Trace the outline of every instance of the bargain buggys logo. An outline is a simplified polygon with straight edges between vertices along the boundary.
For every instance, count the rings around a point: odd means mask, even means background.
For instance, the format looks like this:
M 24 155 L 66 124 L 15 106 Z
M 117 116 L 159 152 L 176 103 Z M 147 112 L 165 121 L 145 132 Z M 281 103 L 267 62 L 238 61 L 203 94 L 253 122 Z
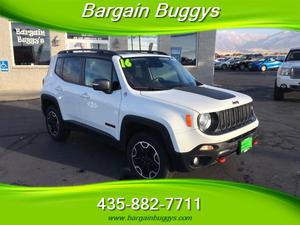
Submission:
M 141 0 L 137 1 L 92 1 L 80 0 L 66 1 L 50 0 L 46 1 L 32 0 L 30 4 L 20 0 L 11 0 L 13 1 L 0 0 L 1 6 L 0 15 L 35 26 L 70 32 L 76 32 L 106 35 L 149 35 L 185 33 L 224 28 L 236 28 L 241 27 L 245 28 L 254 27 L 300 29 L 300 19 L 298 15 L 299 1 L 295 0 L 291 0 L 276 4 L 271 0 L 266 0 L 263 2 L 256 0 L 241 3 L 234 0 L 226 0 L 213 1 L 207 0 L 197 1 L 195 0 L 183 1 L 176 0 L 152 1 Z

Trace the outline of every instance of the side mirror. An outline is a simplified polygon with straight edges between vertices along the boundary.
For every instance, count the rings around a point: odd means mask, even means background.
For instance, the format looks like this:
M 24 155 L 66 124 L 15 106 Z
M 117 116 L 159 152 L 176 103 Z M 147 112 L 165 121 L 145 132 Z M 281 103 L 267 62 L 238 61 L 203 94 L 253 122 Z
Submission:
M 107 94 L 111 94 L 112 92 L 111 82 L 109 80 L 105 79 L 97 79 L 93 82 L 92 86 L 94 90 L 102 91 Z

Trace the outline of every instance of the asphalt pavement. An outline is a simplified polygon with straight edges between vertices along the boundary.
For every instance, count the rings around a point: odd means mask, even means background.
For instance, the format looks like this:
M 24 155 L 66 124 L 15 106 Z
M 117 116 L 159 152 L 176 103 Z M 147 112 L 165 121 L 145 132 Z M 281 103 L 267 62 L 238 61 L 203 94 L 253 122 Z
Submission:
M 127 178 L 125 153 L 119 151 L 113 146 L 108 146 L 99 137 L 77 132 L 73 132 L 69 139 L 64 143 L 55 143 L 46 132 L 43 115 L 40 110 L 40 99 L 0 103 L 0 182 L 13 184 L 35 186 L 52 186 L 75 185 L 123 179 Z M 254 184 L 286 192 L 300 197 L 300 93 L 292 93 L 287 96 L 286 100 L 281 102 L 273 101 L 272 96 L 275 77 L 275 72 L 262 73 L 258 72 L 239 72 L 221 71 L 216 73 L 215 78 L 216 85 L 245 93 L 251 96 L 254 100 L 255 111 L 260 121 L 259 132 L 259 145 L 245 154 L 229 158 L 225 164 L 218 164 L 211 167 L 201 169 L 188 173 L 175 173 L 173 178 L 194 178 L 219 179 Z

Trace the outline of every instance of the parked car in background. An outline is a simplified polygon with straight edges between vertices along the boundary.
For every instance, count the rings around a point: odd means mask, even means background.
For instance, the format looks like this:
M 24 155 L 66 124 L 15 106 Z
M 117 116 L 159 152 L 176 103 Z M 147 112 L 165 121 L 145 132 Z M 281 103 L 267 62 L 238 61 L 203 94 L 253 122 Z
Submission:
M 245 58 L 246 60 L 250 60 L 263 57 L 264 56 L 260 53 L 256 53 L 254 54 L 246 54 L 242 57 Z
M 276 59 L 277 61 L 284 62 L 286 57 L 287 56 L 282 55 L 281 56 L 277 56 Z
M 216 70 L 220 69 L 225 70 L 229 68 L 231 63 L 237 58 L 221 58 L 221 60 L 217 59 L 217 61 L 216 59 L 214 65 L 215 69 L 218 69 Z
M 248 69 L 254 71 L 260 71 L 264 72 L 268 70 L 274 69 L 278 69 L 281 65 L 282 63 L 281 61 L 277 61 L 275 57 L 271 56 L 267 57 L 265 57 L 260 59 L 256 61 L 254 61 L 248 64 Z
M 277 77 L 275 81 L 274 90 L 274 100 L 283 100 L 284 98 L 284 94 L 288 92 L 295 91 L 300 91 L 300 48 L 294 48 L 296 49 L 291 49 L 282 65 L 279 68 L 277 73 Z
M 243 57 L 233 63 L 230 67 L 232 70 L 239 70 L 244 71 L 249 69 L 249 64 L 253 62 L 258 60 L 260 58 L 251 58 L 247 56 L 248 57 Z

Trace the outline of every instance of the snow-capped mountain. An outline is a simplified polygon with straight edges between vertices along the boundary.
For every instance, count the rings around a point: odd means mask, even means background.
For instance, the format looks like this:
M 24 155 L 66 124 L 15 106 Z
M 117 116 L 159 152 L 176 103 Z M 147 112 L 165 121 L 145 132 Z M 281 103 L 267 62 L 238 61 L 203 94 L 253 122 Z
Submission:
M 217 31 L 216 46 L 216 51 L 234 51 L 243 52 L 264 51 L 268 51 L 287 52 L 291 48 L 300 47 L 300 32 L 293 31 L 289 31 L 285 30 L 271 35 L 260 34 L 242 33 L 237 32 L 228 30 Z

